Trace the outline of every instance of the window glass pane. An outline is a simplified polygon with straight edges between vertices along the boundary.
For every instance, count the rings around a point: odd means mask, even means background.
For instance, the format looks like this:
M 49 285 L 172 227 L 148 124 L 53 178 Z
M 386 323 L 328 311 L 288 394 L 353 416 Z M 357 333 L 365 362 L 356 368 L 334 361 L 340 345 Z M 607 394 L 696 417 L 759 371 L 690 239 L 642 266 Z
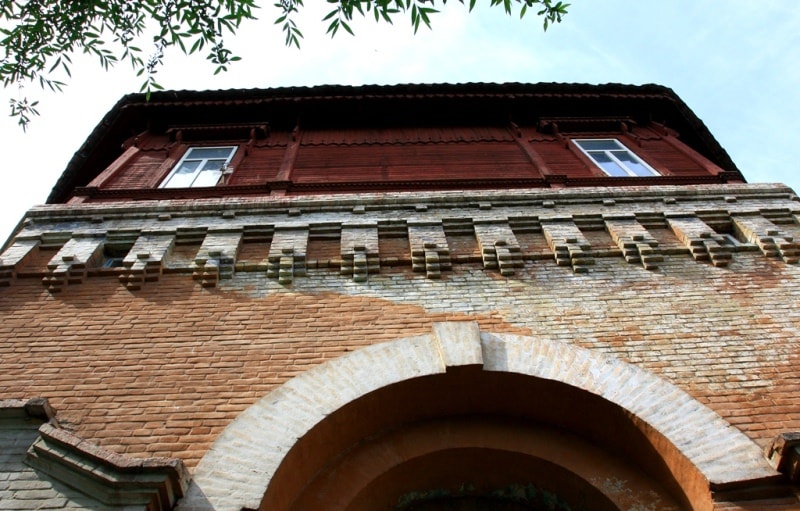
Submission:
M 576 143 L 582 148 L 587 151 L 600 150 L 616 150 L 620 149 L 620 144 L 616 140 L 610 139 L 603 140 L 597 139 L 599 140 L 576 140 Z
M 189 187 L 193 181 L 200 162 L 196 161 L 183 162 L 176 170 L 164 186 L 172 188 Z
M 194 160 L 199 159 L 219 159 L 226 160 L 231 154 L 234 149 L 233 147 L 224 147 L 220 148 L 192 148 L 186 156 L 186 159 L 190 159 Z
M 651 176 L 658 175 L 640 162 L 638 158 L 629 151 L 614 151 L 613 154 L 636 176 Z
M 205 162 L 202 170 L 205 171 L 220 170 L 226 160 L 209 160 Z
M 628 176 L 624 169 L 620 167 L 617 163 L 604 152 L 597 152 L 593 151 L 588 153 L 597 164 L 610 176 L 623 177 Z
M 219 168 L 215 169 L 209 170 L 204 170 L 200 172 L 197 178 L 192 185 L 194 187 L 211 187 L 216 186 L 221 176 L 221 171 L 220 173 Z

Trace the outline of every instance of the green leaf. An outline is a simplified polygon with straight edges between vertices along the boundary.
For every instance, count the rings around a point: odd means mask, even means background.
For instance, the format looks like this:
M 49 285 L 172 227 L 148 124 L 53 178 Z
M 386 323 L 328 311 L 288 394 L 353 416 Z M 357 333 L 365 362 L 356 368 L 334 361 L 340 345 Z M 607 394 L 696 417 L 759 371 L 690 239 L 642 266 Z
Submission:
M 211 47 L 205 55 L 216 74 L 228 69 L 230 63 L 242 60 L 221 42 L 223 34 L 235 33 L 244 21 L 255 20 L 256 0 L 85 0 L 79 1 L 27 0 L 0 0 L 0 80 L 6 88 L 32 83 L 49 90 L 60 90 L 64 83 L 48 76 L 59 72 L 71 78 L 70 55 L 74 52 L 94 55 L 102 69 L 108 69 L 124 59 L 132 65 L 137 76 L 146 78 L 141 90 L 149 99 L 151 91 L 161 89 L 153 78 L 165 63 L 165 55 L 171 47 L 190 55 Z M 448 0 L 327 0 L 328 7 L 323 18 L 330 36 L 335 36 L 340 28 L 353 35 L 352 21 L 355 16 L 367 17 L 371 11 L 375 21 L 389 23 L 408 14 L 415 34 L 423 24 L 430 29 L 433 17 Z M 545 31 L 551 24 L 561 22 L 570 4 L 562 0 L 489 0 L 488 5 L 503 8 L 507 15 L 519 6 L 519 18 L 525 17 L 530 9 L 537 6 Z M 281 26 L 287 46 L 299 46 L 303 35 L 294 18 L 304 6 L 304 0 L 274 0 L 275 23 Z M 19 119 L 32 117 L 31 104 L 21 102 L 14 104 Z M 457 0 L 472 12 L 478 0 Z M 141 41 L 152 45 L 143 52 Z

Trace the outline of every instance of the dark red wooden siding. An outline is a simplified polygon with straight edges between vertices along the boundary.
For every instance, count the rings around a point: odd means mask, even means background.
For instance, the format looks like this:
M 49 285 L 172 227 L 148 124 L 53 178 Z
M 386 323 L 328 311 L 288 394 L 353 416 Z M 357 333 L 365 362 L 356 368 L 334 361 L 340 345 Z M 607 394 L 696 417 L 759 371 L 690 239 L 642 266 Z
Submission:
M 234 159 L 234 171 L 227 184 L 231 186 L 262 186 L 268 191 L 270 182 L 277 180 L 282 166 L 289 170 L 287 179 L 298 186 L 293 190 L 289 184 L 288 193 L 325 193 L 327 182 L 331 191 L 354 190 L 390 190 L 450 188 L 462 181 L 463 187 L 504 186 L 487 184 L 489 179 L 502 184 L 514 179 L 519 186 L 546 186 L 543 175 L 532 161 L 543 160 L 549 174 L 566 176 L 570 179 L 603 178 L 602 174 L 571 145 L 570 138 L 617 138 L 655 168 L 668 169 L 670 175 L 692 177 L 710 175 L 703 165 L 652 130 L 636 127 L 631 137 L 621 133 L 574 133 L 561 136 L 537 132 L 534 127 L 523 128 L 518 139 L 516 131 L 501 127 L 439 127 L 431 128 L 356 129 L 306 131 L 293 134 L 286 132 L 271 133 L 267 138 L 253 141 L 216 141 L 183 143 L 187 145 L 239 145 L 240 151 Z M 145 138 L 139 152 L 102 184 L 103 189 L 136 191 L 146 189 L 167 171 L 164 165 L 169 148 L 176 149 L 166 135 Z M 300 143 L 293 166 L 289 149 L 295 139 Z M 352 188 L 341 188 L 343 183 L 359 185 Z M 608 178 L 608 185 L 614 185 L 614 178 Z M 172 156 L 176 161 L 182 155 L 176 154 Z
M 530 178 L 541 177 L 518 145 L 513 142 L 486 142 L 394 145 L 341 145 L 301 146 L 291 180 L 300 183 L 329 182 L 434 180 L 505 178 Z
M 661 164 L 663 167 L 668 168 L 672 175 L 685 176 L 700 176 L 708 174 L 707 170 L 703 168 L 700 164 L 693 160 L 686 154 L 680 151 L 663 139 L 655 140 L 642 140 L 641 146 L 648 156 L 641 155 L 647 160 L 647 156 Z M 636 151 L 635 146 L 632 150 Z
M 270 147 L 257 147 L 251 148 L 238 166 L 235 166 L 234 171 L 228 183 L 230 185 L 261 185 L 276 178 L 282 162 L 286 153 L 286 146 L 272 146 Z
M 102 187 L 108 189 L 139 189 L 147 187 L 149 182 L 154 178 L 160 167 L 165 161 L 167 156 L 166 151 L 154 151 L 140 152 L 134 156 L 128 164 L 113 175 Z
M 530 142 L 534 151 L 540 155 L 552 174 L 565 175 L 572 178 L 579 177 L 590 177 L 595 175 L 585 163 L 571 150 L 566 145 L 565 141 L 553 140 L 533 140 Z

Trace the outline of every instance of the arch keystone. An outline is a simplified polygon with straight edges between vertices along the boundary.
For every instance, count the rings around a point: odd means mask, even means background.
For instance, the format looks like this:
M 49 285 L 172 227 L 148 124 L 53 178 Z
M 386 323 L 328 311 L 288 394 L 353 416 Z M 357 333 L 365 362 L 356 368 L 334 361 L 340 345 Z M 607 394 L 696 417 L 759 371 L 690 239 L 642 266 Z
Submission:
M 438 344 L 444 367 L 451 367 L 477 365 L 483 365 L 483 358 L 480 327 L 477 322 L 439 322 L 433 324 L 433 335 Z

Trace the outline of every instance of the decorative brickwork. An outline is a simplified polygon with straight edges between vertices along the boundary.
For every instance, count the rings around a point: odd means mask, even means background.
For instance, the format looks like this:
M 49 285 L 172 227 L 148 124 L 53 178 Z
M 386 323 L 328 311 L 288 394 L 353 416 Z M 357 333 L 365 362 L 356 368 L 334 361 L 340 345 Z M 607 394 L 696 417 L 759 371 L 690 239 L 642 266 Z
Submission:
M 559 266 L 571 266 L 576 273 L 587 273 L 590 265 L 595 264 L 591 251 L 591 246 L 575 224 L 568 221 L 543 221 L 541 225 L 546 239 L 554 255 L 556 262 Z
M 296 277 L 306 276 L 306 256 L 308 241 L 308 228 L 299 229 L 294 227 L 285 228 L 276 228 L 269 253 L 267 276 L 271 278 L 276 278 L 280 284 L 291 284 Z
M 350 225 L 342 226 L 341 237 L 341 275 L 351 275 L 355 282 L 366 282 L 369 274 L 374 274 L 380 272 L 379 244 L 377 224 L 372 225 Z
M 175 235 L 170 233 L 160 233 L 156 231 L 152 233 L 144 233 L 137 238 L 132 248 L 123 260 L 124 271 L 120 274 L 119 279 L 128 290 L 139 290 L 145 282 L 154 282 L 158 280 L 163 270 L 163 263 L 164 259 L 174 245 Z
M 778 226 L 765 218 L 753 216 L 739 216 L 733 218 L 735 228 L 747 241 L 757 244 L 763 254 L 769 257 L 778 257 L 787 263 L 793 264 L 798 262 L 800 254 L 800 244 L 794 241 L 794 237 L 781 230 Z
M 800 213 L 800 200 L 782 185 L 748 185 L 726 153 L 672 91 L 653 85 L 472 84 L 162 92 L 124 97 L 74 156 L 45 205 L 30 210 L 0 256 L 0 509 L 239 511 L 344 511 L 429 509 L 489 501 L 538 508 L 669 511 L 784 511 L 800 509 L 800 385 L 800 264 Z M 216 146 L 229 156 L 220 182 L 201 179 L 184 188 L 157 187 L 174 170 L 211 175 L 223 160 L 211 157 Z M 655 171 L 642 177 L 633 166 L 640 159 Z
M 442 277 L 442 272 L 451 269 L 450 251 L 441 222 L 408 222 L 408 228 L 413 272 L 424 272 L 429 279 L 438 279 Z
M 41 281 L 50 292 L 60 292 L 66 284 L 81 284 L 86 276 L 88 267 L 98 266 L 102 258 L 103 239 L 99 237 L 82 237 L 78 238 L 72 237 L 59 251 L 47 265 L 48 274 Z
M 515 269 L 523 266 L 521 250 L 518 242 L 511 229 L 507 223 L 491 223 L 475 222 L 474 227 L 476 236 L 481 246 L 481 254 L 485 269 L 499 269 L 501 274 L 505 276 L 514 275 Z
M 243 234 L 241 230 L 234 232 L 229 232 L 222 230 L 209 230 L 194 261 L 195 265 L 192 277 L 204 287 L 215 287 L 220 279 L 229 279 L 233 276 L 236 259 L 241 246 Z
M 168 238 L 175 237 L 175 246 L 198 246 L 189 259 L 173 258 L 168 265 L 170 271 L 192 272 L 202 285 L 213 286 L 236 271 L 264 271 L 263 263 L 253 264 L 252 256 L 266 262 L 267 276 L 288 284 L 305 275 L 310 238 L 327 254 L 322 261 L 314 259 L 314 267 L 337 270 L 362 283 L 365 275 L 393 269 L 404 260 L 392 251 L 380 254 L 383 241 L 408 236 L 411 268 L 435 280 L 453 268 L 447 232 L 460 244 L 470 238 L 476 254 L 458 254 L 458 264 L 480 259 L 486 269 L 498 268 L 505 277 L 515 274 L 524 262 L 549 257 L 579 273 L 587 271 L 599 257 L 621 256 L 629 262 L 640 262 L 647 270 L 659 267 L 665 253 L 690 253 L 694 259 L 723 267 L 730 263 L 733 253 L 759 249 L 766 255 L 784 254 L 785 261 L 794 261 L 793 203 L 778 205 L 749 184 L 740 196 L 734 195 L 735 188 L 728 187 L 729 196 L 719 197 L 699 186 L 696 193 L 686 194 L 687 188 L 662 189 L 656 195 L 645 190 L 628 191 L 627 208 L 635 213 L 620 215 L 613 204 L 592 192 L 571 192 L 567 197 L 552 192 L 520 193 L 483 193 L 465 197 L 426 195 L 430 206 L 419 207 L 417 194 L 396 196 L 366 210 L 338 199 L 331 206 L 324 200 L 314 203 L 300 198 L 292 201 L 303 208 L 274 207 L 269 201 L 241 202 L 211 201 L 189 216 L 146 206 L 137 208 L 159 219 L 139 239 L 135 236 L 138 219 L 126 220 L 125 209 L 103 206 L 110 219 L 97 224 L 97 215 L 85 218 L 86 225 L 71 232 L 58 232 L 58 222 L 48 223 L 46 210 L 38 221 L 45 229 L 33 229 L 25 233 L 25 240 L 40 240 L 40 248 L 61 247 L 67 240 L 106 236 L 106 245 L 124 245 L 125 239 L 138 240 L 124 260 L 120 280 L 133 290 L 147 280 L 156 280 L 165 267 L 164 259 L 170 252 Z M 239 238 L 270 240 L 269 249 L 261 255 L 248 253 L 247 263 L 236 263 Z M 540 233 L 547 249 L 521 244 L 515 231 L 525 236 Z M 667 227 L 677 236 L 678 243 L 665 245 L 659 235 Z M 6 264 L 6 275 L 12 275 L 26 262 L 19 261 L 11 267 Z M 746 235 L 747 225 L 764 232 L 761 237 Z M 303 210 L 305 223 L 286 216 Z M 403 219 L 398 219 L 395 208 L 406 208 Z M 680 202 L 662 197 L 665 192 L 681 198 Z M 599 230 L 607 230 L 610 240 L 603 240 Z M 732 237 L 732 225 L 741 241 Z M 222 208 L 230 214 L 226 217 L 220 214 Z M 93 206 L 82 206 L 91 213 Z
M 35 239 L 18 239 L 0 255 L 0 287 L 9 286 L 16 276 L 16 268 L 24 264 L 27 258 L 30 258 L 31 253 L 39 244 L 39 240 Z
M 478 323 L 481 331 L 527 336 L 551 348 L 561 344 L 622 361 L 681 390 L 676 394 L 652 394 L 666 413 L 691 417 L 695 406 L 679 398 L 684 391 L 763 447 L 779 433 L 800 429 L 795 401 L 800 317 L 794 306 L 800 299 L 798 267 L 764 255 L 754 243 L 719 233 L 735 232 L 736 218 L 763 219 L 777 226 L 783 238 L 800 236 L 800 224 L 792 221 L 800 206 L 786 188 L 764 185 L 640 188 L 636 189 L 397 194 L 360 197 L 357 201 L 330 197 L 248 201 L 208 200 L 179 205 L 150 202 L 36 207 L 20 239 L 37 241 L 12 267 L 17 278 L 0 291 L 0 385 L 9 396 L 45 395 L 52 399 L 68 431 L 115 453 L 136 457 L 182 458 L 192 470 L 225 428 L 249 407 L 297 375 L 361 348 L 415 335 L 429 336 L 433 323 L 467 319 Z M 98 259 L 84 266 L 82 283 L 65 287 L 57 294 L 43 293 L 38 279 L 50 276 L 49 264 L 89 240 L 101 255 L 101 245 L 132 246 L 120 268 L 102 268 Z M 191 278 L 197 258 L 217 235 L 232 236 L 223 246 L 236 247 L 240 231 L 248 257 L 232 261 L 233 273 L 207 289 Z M 687 217 L 735 255 L 726 267 L 698 263 L 676 227 Z M 438 325 L 436 334 L 473 349 L 439 352 L 446 365 L 473 367 L 477 356 L 472 330 L 449 334 Z M 484 243 L 520 247 L 512 276 L 488 269 Z M 117 279 L 128 276 L 140 253 L 154 263 L 156 280 L 131 294 Z M 687 450 L 698 466 L 727 471 L 720 445 L 697 440 L 697 451 Z M 556 257 L 572 237 L 578 249 L 591 245 L 591 272 L 576 272 L 568 249 L 566 266 Z M 660 251 L 657 272 L 630 264 L 638 253 L 625 252 L 632 241 Z M 680 451 L 693 442 L 691 429 L 664 429 Z M 369 280 L 356 280 L 356 255 L 363 242 Z M 583 376 L 592 364 L 557 351 Z M 306 267 L 310 241 L 323 264 Z M 534 348 L 523 342 L 513 360 L 527 358 Z M 353 378 L 367 382 L 376 364 Z M 353 275 L 340 274 L 353 253 Z M 638 395 L 625 389 L 633 401 L 624 405 L 634 411 Z M 486 365 L 488 344 L 481 342 L 481 359 Z M 622 404 L 622 394 L 608 399 Z
M 668 224 L 678 237 L 689 250 L 696 261 L 710 261 L 714 266 L 721 267 L 728 266 L 732 258 L 731 247 L 727 244 L 727 240 L 698 218 L 686 217 L 688 218 L 668 218 Z
M 605 219 L 606 228 L 614 241 L 620 249 L 624 258 L 630 263 L 640 262 L 645 269 L 652 270 L 657 269 L 657 264 L 663 261 L 663 256 L 658 246 L 658 241 L 639 223 L 634 218 L 629 219 Z

